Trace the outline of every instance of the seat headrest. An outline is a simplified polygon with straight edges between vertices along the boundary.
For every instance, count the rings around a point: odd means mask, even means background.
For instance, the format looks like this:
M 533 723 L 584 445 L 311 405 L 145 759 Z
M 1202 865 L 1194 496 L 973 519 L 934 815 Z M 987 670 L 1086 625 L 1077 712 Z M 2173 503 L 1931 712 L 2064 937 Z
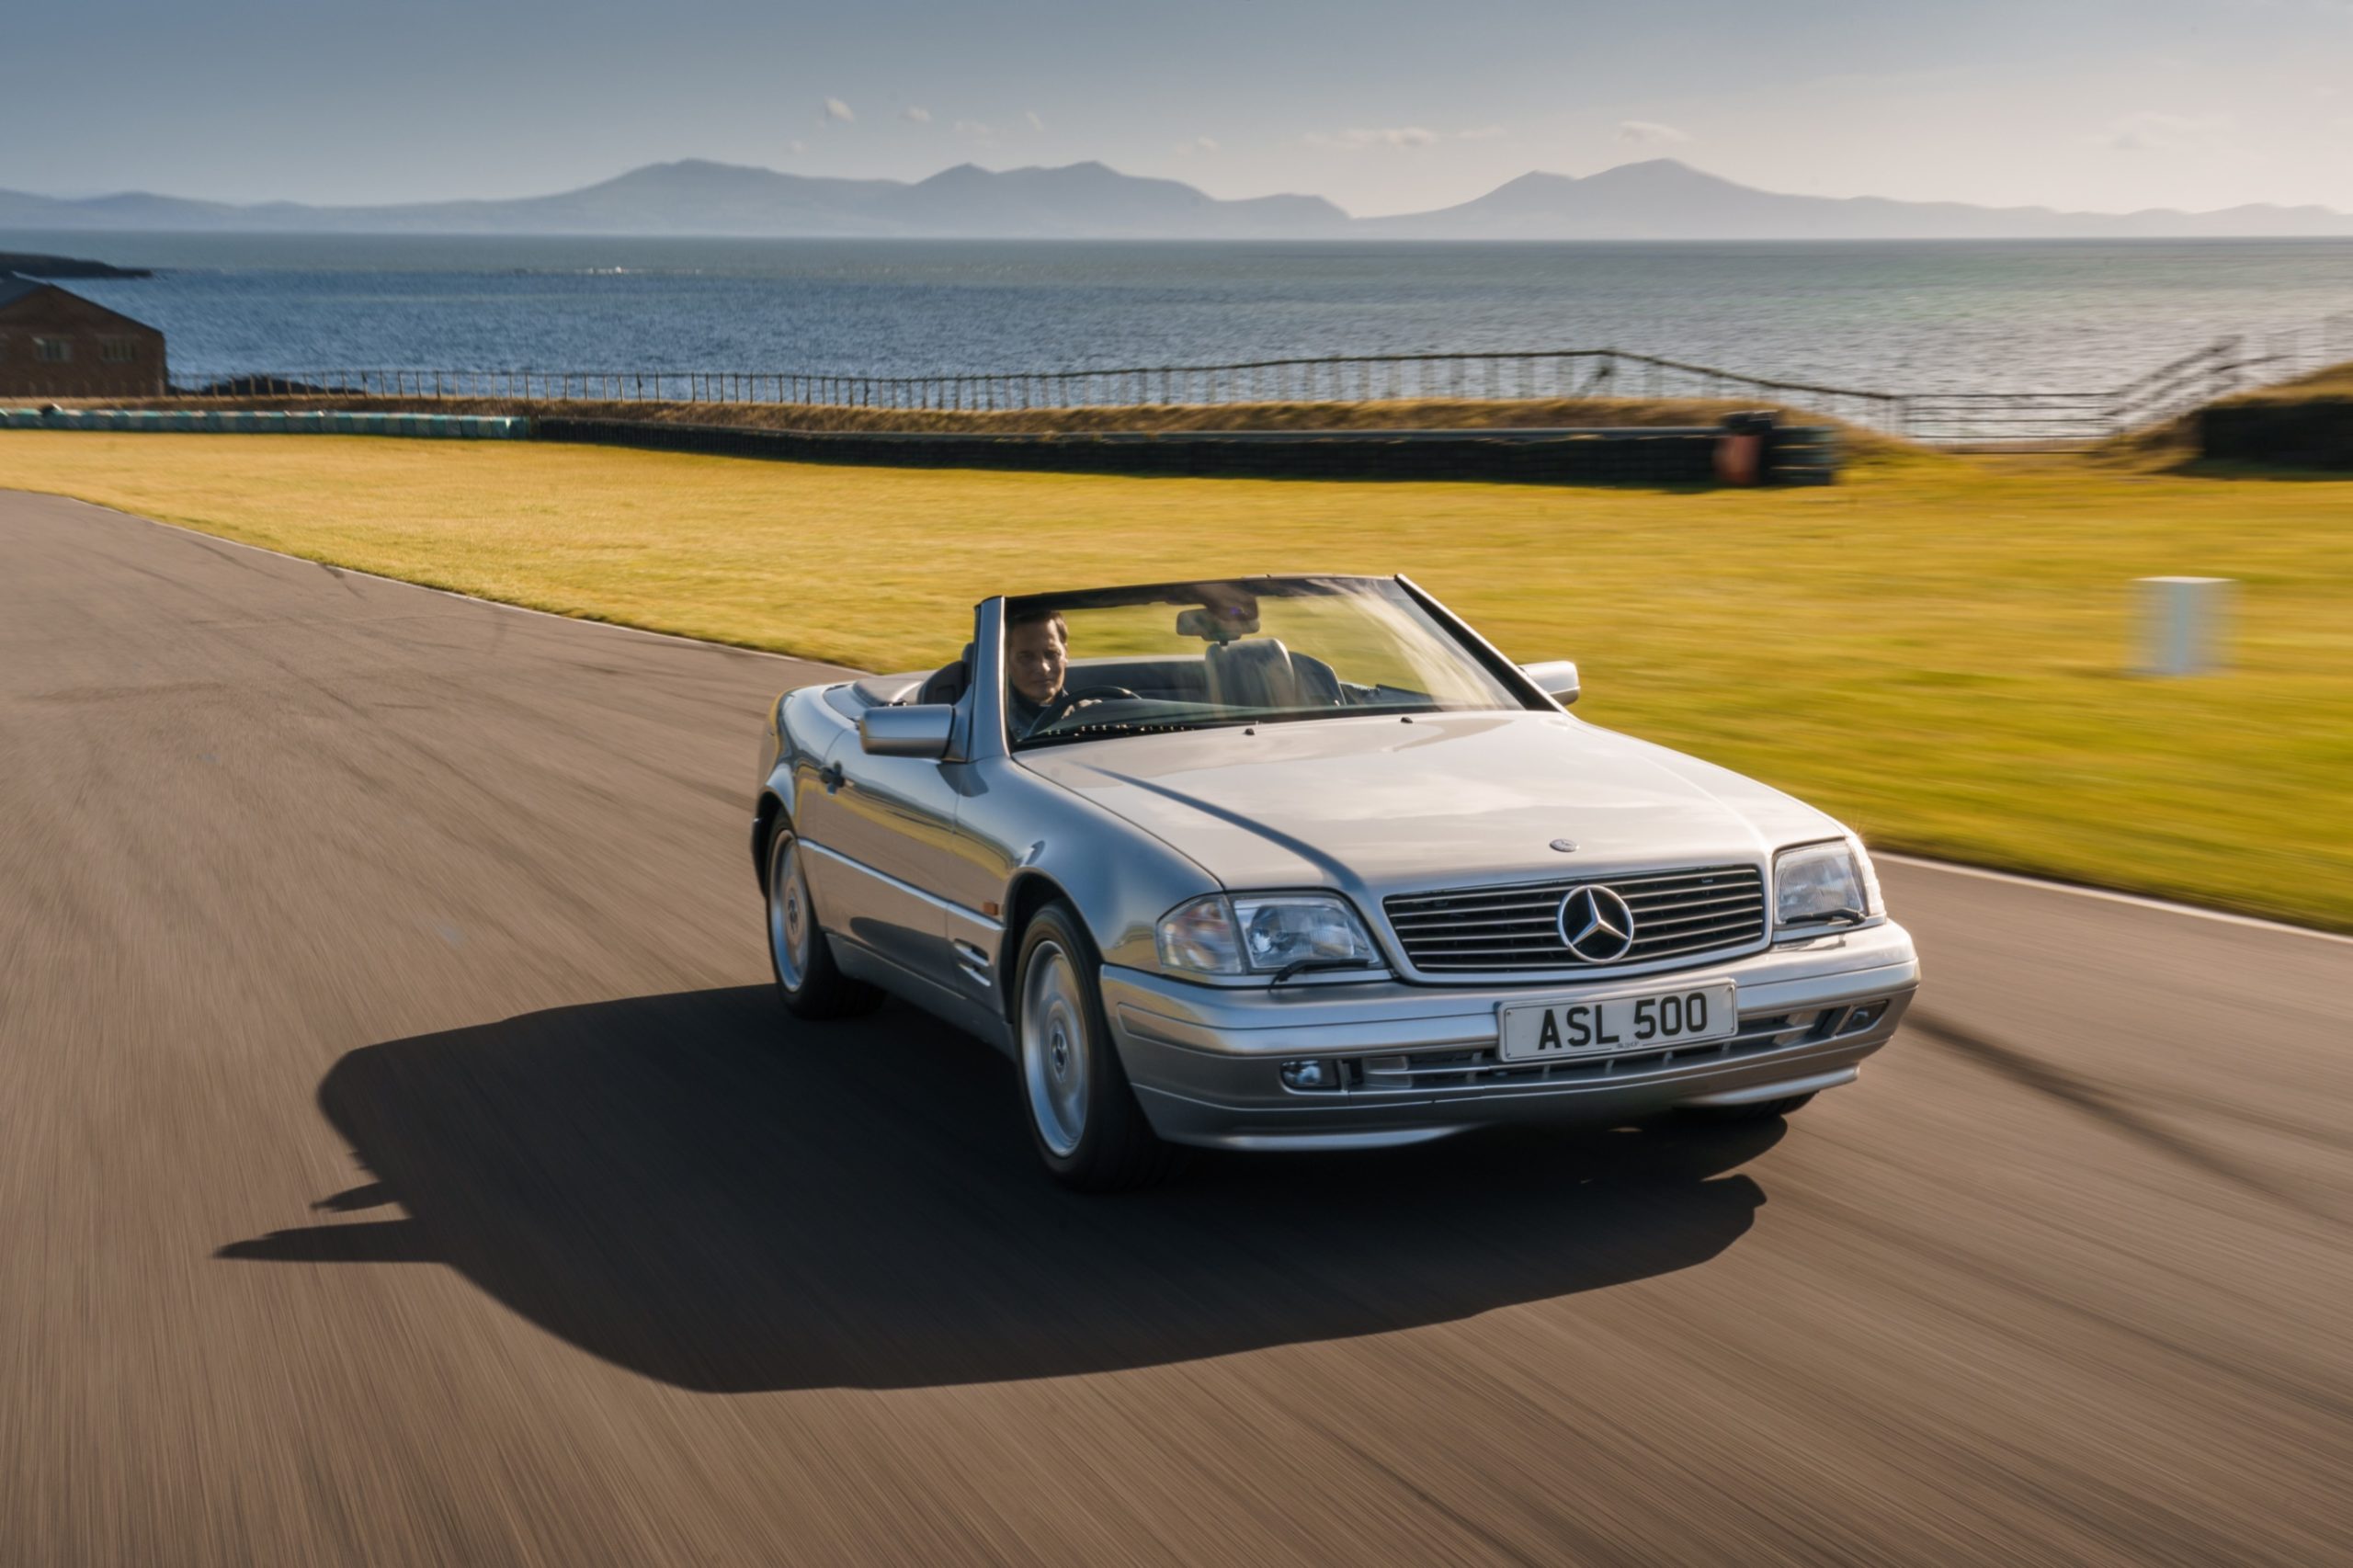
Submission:
M 915 700 L 920 704 L 952 704 L 960 701 L 969 685 L 974 653 L 973 645 L 968 642 L 959 659 L 935 672 L 926 679 L 917 693 Z
M 1229 707 L 1286 709 L 1301 706 L 1299 679 L 1290 653 L 1279 639 L 1267 637 L 1211 645 L 1205 656 L 1212 699 Z

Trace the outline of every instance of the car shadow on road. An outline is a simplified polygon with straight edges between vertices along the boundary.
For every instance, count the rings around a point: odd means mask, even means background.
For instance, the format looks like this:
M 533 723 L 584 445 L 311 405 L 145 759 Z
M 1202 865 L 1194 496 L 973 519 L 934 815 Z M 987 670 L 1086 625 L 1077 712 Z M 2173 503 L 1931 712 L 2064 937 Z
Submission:
M 1736 1168 L 1777 1142 L 1783 1124 L 1484 1133 L 1408 1150 L 1308 1156 L 1204 1154 L 1166 1187 L 1097 1199 L 1061 1191 L 1036 1167 L 1015 1107 L 1012 1067 L 988 1049 L 897 1005 L 868 1019 L 814 1027 L 791 1019 L 761 986 L 662 995 L 551 1010 L 350 1051 L 323 1080 L 318 1101 L 365 1169 L 353 1188 L 318 1201 L 319 1221 L 230 1244 L 219 1256 L 248 1261 L 444 1263 L 547 1330 L 608 1360 L 684 1388 L 721 1392 L 841 1386 L 891 1388 L 1035 1378 L 1181 1361 L 1260 1347 L 1404 1329 L 1666 1273 L 1709 1260 L 1745 1233 L 1764 1194 Z M 360 1218 L 394 1204 L 405 1217 Z

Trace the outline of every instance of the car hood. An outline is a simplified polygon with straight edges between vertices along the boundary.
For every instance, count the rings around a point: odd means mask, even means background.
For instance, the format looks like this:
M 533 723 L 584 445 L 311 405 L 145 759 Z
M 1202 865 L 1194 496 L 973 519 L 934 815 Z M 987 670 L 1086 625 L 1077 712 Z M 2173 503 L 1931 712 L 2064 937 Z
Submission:
M 1708 763 L 1560 714 L 1529 712 L 1336 719 L 1113 739 L 1022 753 L 1021 763 L 1170 844 L 1230 887 L 1332 885 L 1370 894 L 1534 875 L 1601 874 L 1678 865 L 1763 862 L 1776 846 L 1842 833 L 1836 821 L 1779 791 Z

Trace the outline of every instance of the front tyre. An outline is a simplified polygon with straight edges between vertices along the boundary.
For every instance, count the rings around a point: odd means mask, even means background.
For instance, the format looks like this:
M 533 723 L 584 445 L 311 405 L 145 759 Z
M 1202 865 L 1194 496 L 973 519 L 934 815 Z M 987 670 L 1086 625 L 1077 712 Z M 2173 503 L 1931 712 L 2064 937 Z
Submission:
M 826 933 L 816 924 L 801 849 L 790 827 L 779 824 L 769 849 L 767 902 L 768 944 L 773 970 L 786 1007 L 798 1017 L 816 1021 L 870 1012 L 881 1001 L 881 993 L 875 987 L 845 976 L 836 966 Z
M 1058 1182 L 1082 1191 L 1110 1191 L 1147 1186 L 1173 1171 L 1179 1153 L 1153 1132 L 1125 1076 L 1102 1005 L 1094 949 L 1072 906 L 1058 899 L 1040 911 L 1024 932 L 1017 961 L 1016 1034 L 1022 1106 L 1039 1157 Z

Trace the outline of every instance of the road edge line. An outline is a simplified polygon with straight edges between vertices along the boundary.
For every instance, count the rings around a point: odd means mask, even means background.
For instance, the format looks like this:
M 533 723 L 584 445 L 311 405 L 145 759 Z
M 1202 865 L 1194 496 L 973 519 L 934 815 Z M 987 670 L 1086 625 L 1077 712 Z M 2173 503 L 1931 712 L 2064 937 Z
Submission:
M 2219 923 L 2353 946 L 2353 936 L 2294 924 L 2215 909 L 2155 897 L 1906 854 L 1873 850 L 1873 860 L 2122 904 Z
M 871 672 L 804 656 L 633 626 L 628 623 L 563 614 L 326 562 L 317 557 L 303 556 L 127 511 L 58 492 L 17 490 L 0 485 L 0 492 L 63 501 L 216 543 L 269 555 L 301 564 L 329 567 L 334 571 L 502 610 L 700 648 L 791 663 L 855 679 Z

